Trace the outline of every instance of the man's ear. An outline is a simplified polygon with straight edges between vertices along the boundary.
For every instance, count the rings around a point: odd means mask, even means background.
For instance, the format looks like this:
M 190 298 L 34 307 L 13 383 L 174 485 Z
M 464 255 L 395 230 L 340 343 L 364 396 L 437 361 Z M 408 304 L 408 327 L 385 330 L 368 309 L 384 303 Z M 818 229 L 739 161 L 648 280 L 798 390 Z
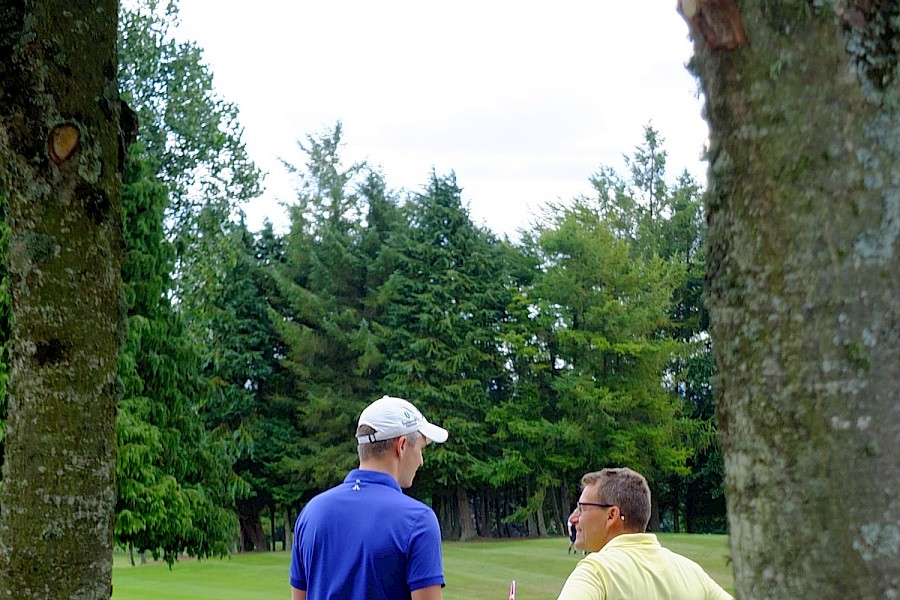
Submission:
M 618 522 L 624 520 L 621 514 L 621 511 L 618 506 L 612 506 L 609 510 L 607 517 L 607 526 L 613 526 Z
M 408 441 L 407 436 L 399 436 L 396 441 L 394 446 L 395 452 L 397 456 L 401 456 L 405 452 Z

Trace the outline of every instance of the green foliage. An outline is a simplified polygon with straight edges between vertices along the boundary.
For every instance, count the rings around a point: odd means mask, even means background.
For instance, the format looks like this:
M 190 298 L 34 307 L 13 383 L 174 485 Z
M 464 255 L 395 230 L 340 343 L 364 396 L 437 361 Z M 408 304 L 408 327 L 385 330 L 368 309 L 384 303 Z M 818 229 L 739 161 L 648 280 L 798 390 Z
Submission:
M 659 133 L 647 125 L 644 142 L 627 161 L 632 177 L 622 177 L 609 168 L 602 169 L 591 179 L 596 195 L 597 212 L 616 238 L 627 242 L 633 259 L 662 261 L 678 271 L 671 297 L 664 311 L 665 321 L 656 324 L 655 337 L 674 343 L 661 381 L 668 393 L 678 397 L 684 404 L 682 425 L 676 428 L 686 448 L 691 448 L 686 460 L 689 474 L 679 467 L 674 477 L 657 477 L 658 497 L 672 518 L 666 522 L 678 530 L 682 512 L 689 531 L 697 527 L 699 511 L 716 513 L 709 521 L 719 524 L 711 527 L 701 526 L 704 531 L 721 531 L 724 520 L 724 507 L 721 503 L 721 461 L 715 441 L 714 406 L 709 382 L 712 372 L 707 330 L 710 319 L 701 298 L 705 268 L 705 224 L 700 187 L 688 173 L 682 173 L 671 186 L 667 181 L 665 173 L 666 156 Z M 684 459 L 677 453 L 671 457 L 678 463 Z
M 488 410 L 508 392 L 508 377 L 503 364 L 498 327 L 504 316 L 508 293 L 505 288 L 504 267 L 495 237 L 474 225 L 461 201 L 461 192 L 453 175 L 441 178 L 434 174 L 426 191 L 412 199 L 405 208 L 409 226 L 390 240 L 392 272 L 379 291 L 378 302 L 382 312 L 379 324 L 382 353 L 386 358 L 384 386 L 387 393 L 415 399 L 421 409 L 453 432 L 453 442 L 434 449 L 429 458 L 434 477 L 443 485 L 477 484 L 473 468 L 490 459 L 493 453 L 485 420 Z
M 201 59 L 201 49 L 193 43 L 175 41 L 170 33 L 177 22 L 177 6 L 173 0 L 137 0 L 122 5 L 119 17 L 119 81 L 122 97 L 137 114 L 139 122 L 139 140 L 145 145 L 143 154 L 151 169 L 167 187 L 170 199 L 167 209 L 168 226 L 182 233 L 189 231 L 192 219 L 200 209 L 212 203 L 225 204 L 227 213 L 238 204 L 259 194 L 260 172 L 248 157 L 242 140 L 237 108 L 215 96 L 212 73 Z
M 119 365 L 126 392 L 120 407 L 116 539 L 120 544 L 172 560 L 181 552 L 203 557 L 226 553 L 238 525 L 233 510 L 258 525 L 262 507 L 293 507 L 340 480 L 355 463 L 353 432 L 362 406 L 384 393 L 405 396 L 452 433 L 449 443 L 430 448 L 413 492 L 433 502 L 446 534 L 460 530 L 460 505 L 473 506 L 481 535 L 503 525 L 526 523 L 531 534 L 562 527 L 575 483 L 584 471 L 625 464 L 649 475 L 667 526 L 710 530 L 721 526 L 721 459 L 716 448 L 706 312 L 700 299 L 704 268 L 704 224 L 699 187 L 687 173 L 668 184 L 661 138 L 649 125 L 623 176 L 605 166 L 591 180 L 597 195 L 550 207 L 544 220 L 517 243 L 502 242 L 472 223 L 454 176 L 432 176 L 423 192 L 400 202 L 379 174 L 363 163 L 341 164 L 342 125 L 298 144 L 308 157 L 303 167 L 286 166 L 299 180 L 288 234 L 278 235 L 270 225 L 254 236 L 234 215 L 234 204 L 255 192 L 254 169 L 245 159 L 232 108 L 211 95 L 211 78 L 194 46 L 175 44 L 166 36 L 176 14 L 151 0 L 126 13 L 122 26 L 125 86 L 142 116 L 142 143 L 132 149 L 123 195 L 127 253 L 123 274 L 129 306 L 129 337 Z
M 125 294 L 129 304 L 128 337 L 120 359 L 119 373 L 125 388 L 117 419 L 117 518 L 114 532 L 118 544 L 162 556 L 171 563 L 180 552 L 201 557 L 226 554 L 235 524 L 228 507 L 235 494 L 229 458 L 224 448 L 209 436 L 197 414 L 204 397 L 204 382 L 200 372 L 200 350 L 188 337 L 181 318 L 173 309 L 168 298 L 174 251 L 163 234 L 162 221 L 168 199 L 166 188 L 155 179 L 146 160 L 140 159 L 141 146 L 134 146 L 125 174 L 123 192 L 123 220 L 127 250 L 122 269 Z
M 552 384 L 564 414 L 582 426 L 582 449 L 590 465 L 628 465 L 647 474 L 683 469 L 689 451 L 681 444 L 683 422 L 679 420 L 680 403 L 662 388 L 664 369 L 676 349 L 675 343 L 655 334 L 668 323 L 667 310 L 682 271 L 680 265 L 666 262 L 656 256 L 633 256 L 628 240 L 617 238 L 598 213 L 581 200 L 559 214 L 555 228 L 544 231 L 539 240 L 547 267 L 536 282 L 535 293 L 554 322 L 557 372 Z
M 249 486 L 233 466 L 252 452 L 255 386 L 271 374 L 273 346 L 267 336 L 265 301 L 256 296 L 258 280 L 249 233 L 232 219 L 240 203 L 259 194 L 260 173 L 247 156 L 235 107 L 214 94 L 212 75 L 195 44 L 175 42 L 171 34 L 178 18 L 175 2 L 140 0 L 121 7 L 119 26 L 119 80 L 123 97 L 138 115 L 140 144 L 132 149 L 125 189 L 125 220 L 128 255 L 123 271 L 130 311 L 129 335 L 120 370 L 126 389 L 119 420 L 120 456 L 118 541 L 123 544 L 162 553 L 169 561 L 178 551 L 200 556 L 227 553 L 237 522 L 231 510 L 236 499 L 249 494 Z
M 203 372 L 207 382 L 207 394 L 200 413 L 207 428 L 212 435 L 227 445 L 239 481 L 243 484 L 239 506 L 244 544 L 261 545 L 258 511 L 283 495 L 279 489 L 284 480 L 275 475 L 280 454 L 275 450 L 292 436 L 290 430 L 282 425 L 283 415 L 273 398 L 280 390 L 282 370 L 277 361 L 284 349 L 271 318 L 268 299 L 276 286 L 267 272 L 271 265 L 280 263 L 281 245 L 273 240 L 271 230 L 263 231 L 259 244 L 242 223 L 221 226 L 216 218 L 209 218 L 210 235 L 203 236 L 203 268 L 195 269 L 192 274 L 189 299 L 182 306 L 195 337 L 205 350 Z
M 309 157 L 304 168 L 289 167 L 298 180 L 298 201 L 290 207 L 291 227 L 283 242 L 283 257 L 266 269 L 272 285 L 268 298 L 273 326 L 281 348 L 278 359 L 280 374 L 277 388 L 270 391 L 265 427 L 270 436 L 265 450 L 260 450 L 267 461 L 265 477 L 269 487 L 281 502 L 294 503 L 342 479 L 355 460 L 355 444 L 352 436 L 360 410 L 376 393 L 382 360 L 371 327 L 369 301 L 371 290 L 381 277 L 377 265 L 382 242 L 397 222 L 394 201 L 390 199 L 379 176 L 360 163 L 344 168 L 340 159 L 341 127 L 338 123 L 334 129 L 298 145 Z
M 700 188 L 685 174 L 669 187 L 661 138 L 648 126 L 645 143 L 629 161 L 630 178 L 605 169 L 594 180 L 598 195 L 551 208 L 547 220 L 516 245 L 499 241 L 472 224 L 454 177 L 432 177 L 426 189 L 401 205 L 385 193 L 384 181 L 361 164 L 341 166 L 341 126 L 299 145 L 309 156 L 304 168 L 291 168 L 299 180 L 297 204 L 291 208 L 291 231 L 285 236 L 283 259 L 271 268 L 270 318 L 281 342 L 279 391 L 265 399 L 267 449 L 256 447 L 265 475 L 260 481 L 282 502 L 295 502 L 339 480 L 353 461 L 352 433 L 360 408 L 383 392 L 409 398 L 451 431 L 451 441 L 428 451 L 426 468 L 417 479 L 415 493 L 431 499 L 449 536 L 459 532 L 461 498 L 468 498 L 478 510 L 494 503 L 504 522 L 528 522 L 529 532 L 543 532 L 543 515 L 552 507 L 554 522 L 563 522 L 566 490 L 586 470 L 623 463 L 645 472 L 663 491 L 670 480 L 682 482 L 714 446 L 710 414 L 696 412 L 686 390 L 705 385 L 691 366 L 707 355 L 704 340 L 705 313 L 699 299 L 703 263 Z

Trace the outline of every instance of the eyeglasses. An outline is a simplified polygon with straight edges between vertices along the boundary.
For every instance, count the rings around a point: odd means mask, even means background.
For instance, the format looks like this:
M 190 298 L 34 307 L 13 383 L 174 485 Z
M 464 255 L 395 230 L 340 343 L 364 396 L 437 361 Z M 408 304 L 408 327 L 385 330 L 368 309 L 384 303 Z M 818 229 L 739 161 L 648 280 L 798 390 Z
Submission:
M 617 505 L 614 504 L 594 503 L 586 502 L 577 502 L 576 512 L 579 516 L 582 512 L 584 506 L 594 506 L 604 508 L 609 508 Z

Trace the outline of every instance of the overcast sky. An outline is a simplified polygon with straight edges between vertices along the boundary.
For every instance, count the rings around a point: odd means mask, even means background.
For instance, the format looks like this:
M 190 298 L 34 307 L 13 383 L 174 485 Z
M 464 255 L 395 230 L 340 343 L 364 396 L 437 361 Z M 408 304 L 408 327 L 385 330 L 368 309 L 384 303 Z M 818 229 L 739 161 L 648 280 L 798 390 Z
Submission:
M 238 105 L 249 154 L 266 173 L 264 196 L 245 207 L 251 229 L 258 229 L 265 216 L 277 224 L 286 220 L 279 202 L 293 199 L 293 184 L 278 162 L 279 156 L 299 165 L 305 161 L 295 142 L 343 123 L 345 165 L 362 159 L 381 167 L 390 188 L 421 191 L 433 168 L 440 176 L 454 170 L 475 221 L 512 236 L 542 203 L 589 192 L 588 178 L 604 164 L 623 170 L 621 156 L 642 142 L 644 124 L 651 122 L 665 140 L 670 177 L 686 168 L 702 181 L 706 170 L 700 158 L 708 135 L 695 80 L 684 68 L 691 54 L 687 25 L 675 11 L 675 0 L 307 0 L 180 0 L 181 24 L 177 36 L 197 42 L 213 72 L 216 90 L 223 99 Z

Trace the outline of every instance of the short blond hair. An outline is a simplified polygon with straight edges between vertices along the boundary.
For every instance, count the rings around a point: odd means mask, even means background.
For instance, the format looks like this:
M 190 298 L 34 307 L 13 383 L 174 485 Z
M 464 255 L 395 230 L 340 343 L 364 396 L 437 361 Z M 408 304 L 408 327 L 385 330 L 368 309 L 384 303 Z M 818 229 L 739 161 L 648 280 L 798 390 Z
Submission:
M 358 444 L 357 448 L 360 462 L 371 459 L 380 457 L 391 450 L 394 442 L 397 438 L 401 436 L 396 437 L 369 443 Z M 356 437 L 366 436 L 376 433 L 375 429 L 368 425 L 359 425 L 356 431 Z M 413 444 L 417 443 L 421 434 L 417 430 L 406 435 L 409 443 Z

